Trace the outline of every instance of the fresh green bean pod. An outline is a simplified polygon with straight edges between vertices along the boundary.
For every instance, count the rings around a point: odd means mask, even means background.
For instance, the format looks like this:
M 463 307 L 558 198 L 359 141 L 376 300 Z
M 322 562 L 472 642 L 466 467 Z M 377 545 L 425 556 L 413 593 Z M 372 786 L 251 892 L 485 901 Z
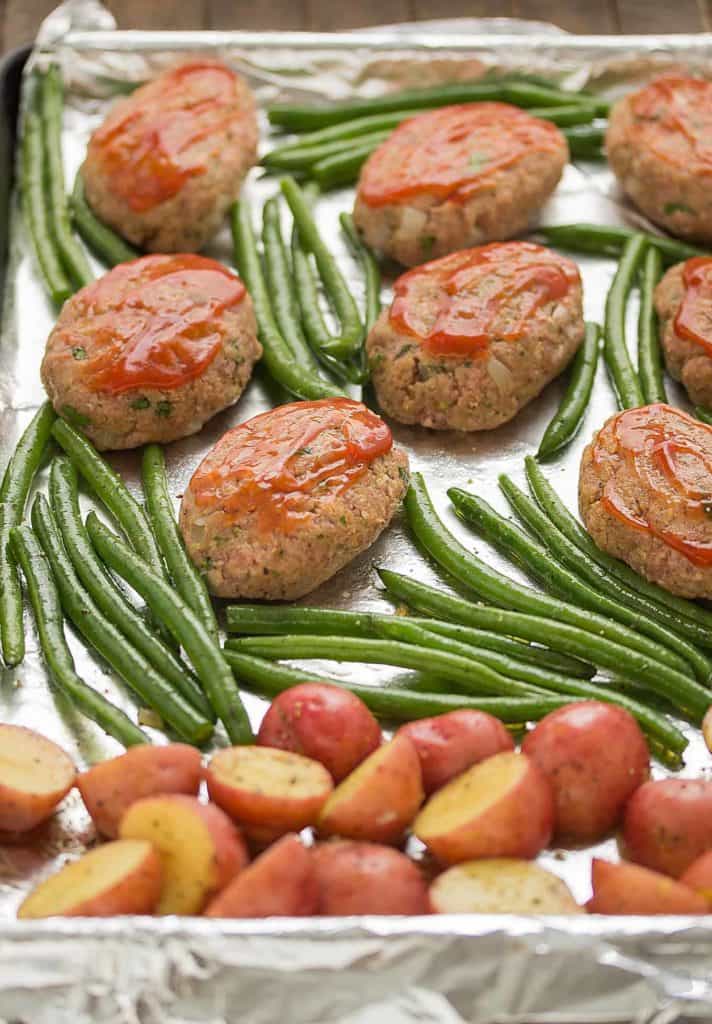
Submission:
M 93 544 L 105 563 L 143 597 L 158 620 L 163 622 L 186 652 L 216 713 L 223 723 L 232 743 L 249 744 L 254 739 L 248 718 L 233 677 L 219 647 L 190 607 L 165 579 L 157 574 L 118 537 L 103 525 L 94 513 L 89 513 L 86 525 Z
M 696 418 L 708 425 L 712 426 L 712 411 L 706 409 L 700 406 L 696 406 L 693 411 Z
M 518 630 L 527 629 L 527 633 L 507 630 L 511 634 L 540 642 L 558 650 L 565 635 L 567 643 L 565 651 L 647 684 L 651 690 L 661 693 L 699 718 L 708 699 L 704 689 L 681 672 L 671 669 L 665 662 L 672 653 L 629 628 L 595 613 L 584 610 L 517 583 L 492 569 L 462 546 L 439 520 L 420 474 L 414 474 L 405 501 L 406 514 L 417 541 L 438 563 L 478 596 L 508 609 L 521 610 L 538 624 L 537 631 L 531 632 L 529 623 L 518 622 Z M 464 624 L 497 630 L 504 620 L 496 615 L 484 615 L 478 623 L 473 614 Z
M 15 666 L 23 660 L 25 652 L 22 591 L 17 566 L 10 547 L 10 533 L 13 527 L 21 523 L 29 491 L 46 449 L 55 417 L 51 404 L 47 401 L 39 409 L 23 433 L 7 465 L 0 488 L 0 639 L 4 662 L 10 667 Z
M 369 142 L 352 146 L 333 155 L 325 157 L 312 165 L 310 173 L 317 182 L 322 191 L 326 191 L 350 185 L 356 181 L 365 162 L 381 142 Z M 382 143 L 386 138 L 380 140 Z
M 363 241 L 357 231 L 351 214 L 342 211 L 339 218 L 341 227 L 354 254 L 361 264 L 363 269 L 365 281 L 365 325 L 366 333 L 370 332 L 381 312 L 381 277 L 379 265 L 371 250 Z
M 593 125 L 580 123 L 561 129 L 569 146 L 570 156 L 575 159 L 586 159 L 601 160 L 605 158 L 603 147 L 605 140 L 605 132 L 603 128 Z
M 327 296 L 340 322 L 340 336 L 332 339 L 328 346 L 330 354 L 343 358 L 353 355 L 360 350 L 363 340 L 363 328 L 358 309 L 334 258 L 321 237 L 311 213 L 307 199 L 295 181 L 285 177 L 280 183 L 282 191 L 291 209 L 301 242 L 307 251 L 313 253 Z
M 48 206 L 44 190 L 44 181 L 41 122 L 37 113 L 32 110 L 27 110 L 23 119 L 21 162 L 21 198 L 24 217 L 40 271 L 53 304 L 59 308 L 72 293 L 73 288 L 61 262 L 58 249 L 50 233 Z
M 49 221 L 62 263 L 75 287 L 83 287 L 94 279 L 83 249 L 73 234 L 71 224 L 65 186 L 61 141 L 63 99 L 61 74 L 57 65 L 52 65 L 39 80 L 39 106 L 42 129 L 45 183 L 49 204 Z
M 455 683 L 468 693 L 508 696 L 527 696 L 541 692 L 538 688 L 513 679 L 506 678 L 489 668 L 473 656 L 463 657 L 393 641 L 348 637 L 332 637 L 303 635 L 244 637 L 229 639 L 225 648 L 272 659 L 303 659 L 324 658 L 341 662 L 358 662 L 393 665 L 439 675 Z
M 303 145 L 275 150 L 270 153 L 266 154 L 261 163 L 270 170 L 279 170 L 294 173 L 307 172 L 314 165 L 333 156 L 337 156 L 357 146 L 361 147 L 370 146 L 375 147 L 389 137 L 390 131 L 378 131 L 360 135 L 354 139 L 345 139 L 328 141 L 313 145 Z
M 28 526 L 17 526 L 11 530 L 11 542 L 13 553 L 22 568 L 37 627 L 41 649 L 51 677 L 59 691 L 63 693 L 81 713 L 96 722 L 107 733 L 127 747 L 150 742 L 149 737 L 118 708 L 86 684 L 76 673 L 73 659 L 65 638 L 59 596 L 48 562 L 36 537 Z
M 213 717 L 212 708 L 195 678 L 177 656 L 148 625 L 142 616 L 129 602 L 99 559 L 91 543 L 80 514 L 76 469 L 66 456 L 54 459 L 50 471 L 50 497 L 53 513 L 74 569 L 83 585 L 101 612 L 169 683 L 205 717 Z
M 642 234 L 636 234 L 626 243 L 615 275 L 606 299 L 604 334 L 604 358 L 617 396 L 619 407 L 623 409 L 641 406 L 644 402 L 640 381 L 630 360 L 626 339 L 626 311 L 628 299 L 647 246 L 647 238 Z
M 77 172 L 70 201 L 70 210 L 72 221 L 77 231 L 87 245 L 104 264 L 111 268 L 121 263 L 130 261 L 140 256 L 139 251 L 130 246 L 124 239 L 105 224 L 95 215 L 86 198 L 81 173 Z
M 226 622 L 228 632 L 250 635 L 306 634 L 331 636 L 336 635 L 355 637 L 376 637 L 379 623 L 388 623 L 395 617 L 391 614 L 381 614 L 370 612 L 354 612 L 330 609 L 319 609 L 300 605 L 296 606 L 241 605 L 229 605 L 226 610 Z M 574 676 L 590 678 L 595 672 L 595 667 L 577 659 L 491 632 L 452 625 L 433 619 L 411 617 L 407 620 L 424 629 L 441 632 L 446 636 L 453 636 L 474 647 L 497 651 L 518 660 L 536 665 L 540 668 Z
M 689 600 L 684 599 L 643 578 L 625 563 L 601 550 L 583 527 L 569 511 L 557 494 L 534 459 L 527 457 L 525 463 L 527 478 L 535 498 L 555 527 L 591 559 L 630 588 L 644 596 L 656 606 L 671 609 L 681 619 L 689 620 L 700 628 L 693 637 L 691 633 L 686 634 L 703 646 L 712 648 L 712 612 Z
M 543 717 L 552 711 L 571 703 L 570 699 L 545 695 L 533 697 L 484 697 L 416 692 L 400 688 L 387 688 L 350 683 L 339 679 L 329 679 L 278 664 L 231 649 L 225 649 L 225 656 L 243 687 L 270 699 L 303 682 L 321 682 L 337 686 L 359 697 L 375 715 L 388 721 L 399 722 L 437 715 L 455 710 L 468 709 L 486 711 L 509 725 L 520 725 Z
M 584 339 L 572 362 L 568 385 L 557 411 L 548 426 L 541 440 L 537 454 L 539 458 L 548 458 L 571 441 L 580 427 L 589 402 L 597 368 L 600 348 L 600 328 L 598 324 L 588 322 L 585 326 Z
M 655 604 L 610 575 L 555 527 L 535 501 L 523 492 L 507 476 L 500 476 L 500 486 L 511 506 L 523 523 L 538 539 L 554 561 L 567 568 L 595 593 L 609 598 L 617 604 L 615 618 L 638 628 L 676 652 L 693 667 L 696 677 L 705 682 L 712 678 L 712 662 L 687 639 L 707 639 L 704 630 L 668 609 Z
M 143 488 L 150 519 L 158 544 L 173 582 L 179 594 L 193 610 L 214 640 L 218 640 L 219 630 L 216 616 L 205 582 L 188 555 L 174 515 L 172 502 L 168 490 L 163 449 L 157 444 L 149 444 L 144 449 L 142 459 L 142 476 Z
M 289 347 L 278 329 L 263 272 L 248 209 L 243 201 L 233 205 L 231 215 L 235 262 L 252 298 L 265 365 L 276 382 L 300 399 L 311 400 L 338 396 L 344 393 L 342 389 L 310 374 L 296 363 Z
M 617 257 L 621 254 L 625 246 L 633 236 L 640 233 L 629 228 L 608 226 L 588 223 L 575 223 L 562 225 L 545 225 L 536 227 L 536 234 L 542 236 L 548 243 L 572 251 Z M 666 266 L 700 255 L 710 255 L 705 250 L 668 237 L 650 234 L 645 234 L 648 244 L 658 249 Z
M 68 556 L 52 513 L 43 495 L 37 495 L 32 510 L 32 524 L 54 576 L 64 612 L 85 639 L 105 660 L 140 698 L 145 705 L 159 713 L 164 722 L 189 743 L 200 744 L 211 736 L 213 729 L 211 721 L 199 714 L 150 664 L 138 651 L 125 641 L 123 634 L 102 614 L 80 582 Z
M 546 549 L 508 519 L 499 515 L 485 500 L 453 487 L 448 493 L 460 517 L 482 534 L 539 581 L 547 591 L 580 607 L 610 618 L 644 634 L 660 645 L 657 655 L 663 663 L 680 672 L 689 672 L 691 667 L 698 677 L 706 682 L 710 674 L 710 663 L 693 645 L 633 608 L 612 599 L 595 587 L 591 586 L 549 554 Z M 527 506 L 527 497 L 519 492 L 517 509 Z M 537 509 L 533 501 L 528 508 L 531 518 L 536 517 Z M 513 495 L 513 485 L 508 484 L 507 495 Z
M 566 128 L 590 125 L 597 115 L 595 105 L 581 102 L 565 105 L 529 108 L 528 113 L 532 116 L 549 121 L 562 128 Z M 600 128 L 595 131 L 600 134 Z
M 355 139 L 375 133 L 390 132 L 405 120 L 415 115 L 420 111 L 411 109 L 382 114 L 370 115 L 356 118 L 308 133 L 300 134 L 294 142 L 284 144 L 268 152 L 262 162 L 269 162 L 273 156 L 279 157 L 303 149 L 317 147 L 336 142 L 348 144 Z
M 650 246 L 645 255 L 640 277 L 640 307 L 638 325 L 638 373 L 645 404 L 666 403 L 667 399 L 663 376 L 663 369 L 658 332 L 658 321 L 654 304 L 654 290 L 662 274 L 662 259 L 659 250 Z

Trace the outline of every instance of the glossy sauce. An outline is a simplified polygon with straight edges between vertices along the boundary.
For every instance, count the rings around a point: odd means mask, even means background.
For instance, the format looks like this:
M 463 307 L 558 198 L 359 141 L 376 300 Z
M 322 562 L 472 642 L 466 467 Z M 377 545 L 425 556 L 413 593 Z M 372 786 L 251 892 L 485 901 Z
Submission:
M 394 299 L 389 316 L 391 324 L 400 332 L 417 336 L 426 350 L 439 355 L 485 356 L 494 333 L 502 340 L 517 340 L 525 334 L 528 323 L 537 311 L 548 303 L 564 298 L 572 285 L 580 281 L 579 269 L 570 261 L 554 255 L 532 242 L 495 243 L 456 253 L 426 264 L 402 275 L 394 284 Z M 429 327 L 432 305 L 416 298 L 422 291 L 424 274 L 437 292 L 437 317 Z
M 313 497 L 326 494 L 339 495 L 366 473 L 370 463 L 393 448 L 390 428 L 377 416 L 360 403 L 346 397 L 288 404 L 257 416 L 228 432 L 198 468 L 191 481 L 190 488 L 198 507 L 220 505 L 225 518 L 225 525 L 255 513 L 258 529 L 266 533 L 274 530 L 289 533 L 308 517 Z M 326 431 L 330 434 L 327 444 L 319 444 L 319 439 Z
M 197 155 L 193 147 L 211 135 L 223 132 L 235 117 L 235 74 L 224 65 L 208 62 L 195 62 L 179 67 L 139 90 L 126 104 L 109 116 L 90 141 L 90 150 L 98 156 L 112 193 L 124 200 L 134 212 L 143 212 L 176 195 L 190 177 L 205 173 L 207 167 L 206 154 Z
M 685 262 L 683 269 L 683 284 L 685 289 L 682 301 L 674 321 L 675 332 L 681 337 L 694 342 L 704 347 L 712 354 L 712 257 L 695 257 Z
M 659 404 L 622 411 L 602 428 L 593 446 L 593 462 L 599 466 L 616 466 L 617 456 L 608 451 L 611 440 L 619 458 L 624 458 L 641 486 L 638 490 L 655 502 L 654 516 L 650 516 L 622 493 L 614 472 L 605 484 L 602 502 L 608 512 L 626 524 L 656 537 L 687 557 L 695 566 L 712 567 L 712 522 L 709 517 L 712 510 L 712 428 L 686 414 L 667 405 Z M 675 527 L 660 524 L 661 513 L 665 521 L 675 521 Z M 710 540 L 694 537 L 706 532 Z
M 246 294 L 244 285 L 234 274 L 217 262 L 197 255 L 147 256 L 117 267 L 82 292 L 87 314 L 91 316 L 92 345 L 87 359 L 76 364 L 88 387 L 96 391 L 115 394 L 138 388 L 173 389 L 185 384 L 202 374 L 221 349 L 223 339 L 218 319 L 226 310 L 239 304 Z M 117 300 L 117 290 L 125 297 Z M 70 338 L 72 345 L 79 339 Z
M 671 164 L 693 173 L 712 173 L 712 82 L 669 74 L 655 81 L 635 95 L 632 101 L 633 113 L 638 120 L 633 126 L 642 145 L 651 149 L 657 156 Z
M 509 104 L 484 102 L 447 107 L 421 114 L 407 120 L 373 153 L 364 166 L 359 183 L 359 197 L 373 207 L 402 201 L 413 196 L 425 194 L 462 202 L 481 191 L 492 187 L 498 171 L 510 166 L 526 155 L 546 151 L 559 152 L 566 146 L 558 129 L 549 122 L 540 120 Z

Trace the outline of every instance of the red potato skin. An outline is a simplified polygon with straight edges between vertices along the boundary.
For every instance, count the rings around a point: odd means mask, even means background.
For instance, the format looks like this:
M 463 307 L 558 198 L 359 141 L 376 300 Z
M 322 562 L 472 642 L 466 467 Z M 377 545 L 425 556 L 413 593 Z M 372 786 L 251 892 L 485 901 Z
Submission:
M 500 721 L 487 713 L 474 710 L 462 709 L 437 716 L 418 720 L 404 725 L 398 730 L 398 734 L 406 735 L 414 745 L 419 757 L 425 794 L 429 795 L 474 764 L 500 752 L 514 750 L 514 742 L 510 734 Z
M 143 915 L 153 913 L 159 900 L 162 883 L 162 869 L 160 857 L 154 849 L 138 871 L 111 889 L 99 894 L 93 899 L 87 900 L 67 912 L 62 916 L 93 917 L 107 917 L 139 914 Z
M 617 915 L 698 914 L 707 914 L 708 908 L 705 899 L 688 887 L 664 875 L 640 866 L 624 862 L 616 864 L 595 858 L 592 863 L 593 896 L 586 906 L 589 913 Z
M 697 779 L 670 779 L 647 782 L 634 793 L 627 805 L 624 819 L 623 836 L 627 857 L 634 862 L 677 878 L 700 856 L 712 847 L 712 781 Z
M 404 854 L 386 846 L 372 843 L 338 840 L 318 844 L 312 853 L 319 892 L 319 914 L 326 916 L 375 915 L 419 915 L 429 913 L 428 892 L 426 882 L 418 867 Z
M 261 724 L 257 739 L 258 744 L 294 752 L 320 762 L 338 783 L 382 743 L 382 735 L 378 722 L 363 702 L 356 696 L 335 686 L 321 683 L 304 683 L 286 690 L 273 701 Z
M 2 725 L 0 732 L 0 745 L 2 742 L 1 733 L 8 729 L 16 736 L 26 736 L 28 741 L 41 741 L 42 745 L 53 749 L 53 754 L 62 758 L 65 763 L 66 777 L 53 792 L 41 793 L 19 793 L 12 787 L 0 783 L 0 830 L 10 834 L 30 831 L 48 819 L 72 787 L 76 777 L 76 770 L 72 761 L 62 748 L 34 730 L 22 726 Z
M 555 836 L 562 843 L 585 843 L 600 839 L 619 822 L 629 797 L 649 778 L 649 750 L 644 736 L 633 716 L 623 708 L 597 701 L 582 701 L 561 708 L 545 716 L 523 740 L 522 749 L 538 766 L 551 782 L 555 801 Z
M 688 886 L 700 895 L 707 901 L 708 907 L 712 912 L 712 849 L 696 859 L 681 876 L 679 881 Z
M 241 872 L 207 907 L 204 916 L 216 918 L 261 918 L 274 916 L 293 917 L 311 916 L 317 912 L 318 892 L 311 852 L 305 848 L 294 833 L 284 836 Z
M 98 831 L 107 838 L 115 838 L 118 834 L 120 820 L 130 805 L 140 799 L 151 796 L 178 793 L 195 796 L 198 792 L 202 776 L 201 755 L 197 749 L 186 744 L 176 743 L 161 747 L 147 746 L 134 747 L 122 755 L 96 765 L 78 776 L 76 784 L 89 813 Z

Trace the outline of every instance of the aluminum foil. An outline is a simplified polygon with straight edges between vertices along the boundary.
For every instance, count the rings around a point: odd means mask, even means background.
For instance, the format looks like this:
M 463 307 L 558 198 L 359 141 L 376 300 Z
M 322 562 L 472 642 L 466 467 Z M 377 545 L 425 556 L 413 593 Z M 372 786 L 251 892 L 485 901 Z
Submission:
M 41 834 L 20 845 L 0 841 L 0 1024 L 223 1022 L 311 1024 L 524 1024 L 601 1024 L 622 1021 L 650 1024 L 712 1020 L 712 922 L 689 918 L 524 918 L 509 916 L 230 921 L 173 918 L 15 922 L 15 910 L 28 888 L 95 840 L 91 823 L 75 793 Z M 612 98 L 665 68 L 681 67 L 712 74 L 712 36 L 574 37 L 545 26 L 497 19 L 404 25 L 341 35 L 221 32 L 116 32 L 110 14 L 94 0 L 69 0 L 45 21 L 30 64 L 60 61 L 68 89 L 63 136 L 67 181 L 72 181 L 90 134 L 117 95 L 191 52 L 213 52 L 247 75 L 263 108 L 275 99 L 375 95 L 390 87 L 478 74 L 490 68 L 537 71 L 572 87 L 587 86 Z M 423 471 L 444 518 L 455 533 L 499 567 L 506 565 L 493 550 L 472 536 L 450 513 L 445 491 L 451 484 L 472 488 L 503 509 L 496 476 L 505 470 L 521 482 L 523 455 L 533 451 L 562 394 L 558 381 L 505 428 L 483 434 L 436 433 L 394 425 L 395 440 L 407 449 L 413 468 Z M 54 316 L 37 275 L 17 207 L 13 201 L 10 259 L 0 340 L 0 461 L 3 465 L 27 421 L 44 397 L 37 370 Z M 28 622 L 26 661 L 0 680 L 0 719 L 37 728 L 69 750 L 82 767 L 117 753 L 120 748 L 50 691 L 33 630 Z M 304 602 L 333 607 L 387 610 L 391 607 L 376 586 L 375 563 L 437 583 L 437 572 L 417 553 L 399 519 L 376 545 Z M 622 200 L 606 167 L 571 164 L 542 217 L 547 223 L 580 220 L 647 225 Z M 168 448 L 170 488 L 177 501 L 201 456 L 229 427 L 271 406 L 269 388 L 256 379 L 237 406 L 213 419 L 200 434 Z M 581 435 L 547 473 L 575 509 L 578 459 L 591 433 L 615 408 L 602 367 Z M 591 853 L 616 858 L 615 842 L 609 839 L 592 851 L 551 851 L 540 860 L 567 881 L 579 900 L 588 898 Z M 339 236 L 337 214 L 352 203 L 349 189 L 320 200 L 317 216 L 358 293 L 360 276 Z M 137 707 L 122 685 L 70 635 L 80 674 L 130 713 Z M 587 317 L 600 321 L 614 261 L 581 257 Z M 387 683 L 394 669 L 313 663 L 325 675 Z M 712 759 L 693 730 L 683 772 L 696 775 L 709 771 Z M 245 190 L 256 212 L 275 184 L 254 171 Z M 140 490 L 135 453 L 111 458 L 132 489 Z M 212 244 L 209 254 L 230 261 L 230 239 L 226 230 Z M 249 711 L 257 723 L 265 704 L 248 695 Z M 633 333 L 637 310 L 632 302 L 629 325 Z M 263 115 L 263 146 L 270 132 Z

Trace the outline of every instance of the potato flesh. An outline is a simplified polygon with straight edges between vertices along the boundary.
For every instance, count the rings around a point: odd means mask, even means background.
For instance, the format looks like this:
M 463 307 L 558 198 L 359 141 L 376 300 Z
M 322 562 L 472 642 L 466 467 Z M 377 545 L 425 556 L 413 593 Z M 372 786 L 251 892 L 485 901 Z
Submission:
M 526 761 L 518 754 L 503 753 L 492 757 L 474 766 L 434 794 L 418 816 L 417 833 L 422 839 L 427 835 L 447 833 L 471 821 L 473 814 L 481 814 L 494 804 L 522 778 L 527 769 Z
M 40 795 L 51 794 L 71 784 L 74 774 L 74 767 L 70 759 L 62 751 L 49 741 L 33 735 L 29 730 L 16 730 L 12 728 L 0 729 L 0 786 L 5 786 L 16 791 Z
M 462 864 L 447 871 L 436 880 L 431 889 L 431 898 L 437 912 L 469 913 L 556 914 L 583 913 L 563 881 L 534 863 L 507 858 L 478 860 Z
M 325 770 L 322 765 L 300 755 L 265 747 L 254 748 L 232 749 L 220 752 L 211 759 L 210 768 L 217 781 L 236 789 L 254 792 L 269 797 L 279 797 L 288 796 L 297 798 L 323 792 L 327 779 Z

